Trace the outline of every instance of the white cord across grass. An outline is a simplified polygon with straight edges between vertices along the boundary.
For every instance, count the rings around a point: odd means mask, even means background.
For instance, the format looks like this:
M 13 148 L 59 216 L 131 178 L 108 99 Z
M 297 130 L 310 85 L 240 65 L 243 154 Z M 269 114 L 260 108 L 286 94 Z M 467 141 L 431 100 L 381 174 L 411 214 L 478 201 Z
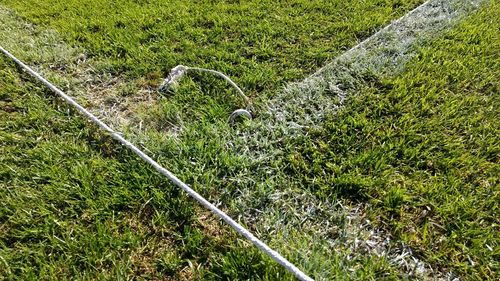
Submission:
M 115 139 L 138 155 L 142 159 L 154 167 L 160 173 L 165 176 L 176 185 L 184 190 L 192 197 L 227 223 L 239 233 L 252 242 L 258 248 L 284 267 L 290 272 L 294 274 L 298 279 L 306 281 L 312 281 L 312 279 L 282 256 L 256 237 L 249 231 L 199 194 L 186 184 L 179 179 L 171 172 L 163 167 L 130 142 L 123 137 L 98 118 L 75 101 L 58 88 L 6 50 L 0 46 L 0 51 L 12 60 L 32 76 L 41 82 L 51 90 L 77 109 L 95 123 L 102 129 L 108 132 Z

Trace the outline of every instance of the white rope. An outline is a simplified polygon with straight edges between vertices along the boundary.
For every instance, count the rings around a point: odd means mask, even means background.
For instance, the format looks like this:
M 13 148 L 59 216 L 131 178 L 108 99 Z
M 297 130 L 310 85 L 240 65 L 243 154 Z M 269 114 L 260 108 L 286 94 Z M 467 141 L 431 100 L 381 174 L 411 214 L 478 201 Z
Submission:
M 192 197 L 227 223 L 239 233 L 252 242 L 258 248 L 292 273 L 300 280 L 307 281 L 312 281 L 313 279 L 307 275 L 286 259 L 263 242 L 217 207 L 208 201 L 203 197 L 169 171 L 163 167 L 130 142 L 124 138 L 106 124 L 67 95 L 13 55 L 0 46 L 0 51 L 10 58 L 31 75 L 40 81 L 67 102 L 78 109 L 82 114 L 86 116 L 101 128 L 109 133 L 115 139 L 138 155 L 142 159 L 154 167 L 160 173 L 165 176 L 175 184 L 186 192 Z
M 227 76 L 221 72 L 214 70 L 204 68 L 194 67 L 190 67 L 182 65 L 178 65 L 172 69 L 170 73 L 160 86 L 159 89 L 161 91 L 166 91 L 171 85 L 175 83 L 186 73 L 190 71 L 197 71 L 209 73 L 216 75 L 222 78 L 228 82 L 232 86 L 236 89 L 237 93 L 241 96 L 247 105 L 251 102 L 249 99 L 244 93 L 238 85 L 234 82 Z

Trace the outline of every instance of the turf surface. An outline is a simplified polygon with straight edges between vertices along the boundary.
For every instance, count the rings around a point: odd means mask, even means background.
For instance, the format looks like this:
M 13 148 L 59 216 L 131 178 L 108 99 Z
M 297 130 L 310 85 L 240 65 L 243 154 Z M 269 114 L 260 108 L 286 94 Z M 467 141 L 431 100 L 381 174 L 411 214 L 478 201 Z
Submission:
M 366 37 L 391 20 L 399 17 L 422 1 L 376 0 L 347 2 L 343 1 L 305 1 L 301 0 L 289 1 L 142 1 L 52 0 L 46 1 L 28 0 L 22 1 L 2 0 L 0 3 L 12 8 L 30 22 L 56 29 L 69 43 L 84 47 L 89 56 L 104 58 L 109 64 L 108 70 L 118 74 L 124 71 L 133 76 L 145 76 L 159 72 L 164 74 L 178 64 L 213 68 L 227 73 L 236 78 L 242 87 L 253 94 L 268 89 L 280 87 L 283 82 L 302 78 L 361 39 Z
M 370 216 L 396 237 L 407 242 L 428 262 L 443 271 L 451 270 L 470 279 L 494 279 L 498 274 L 498 169 L 498 83 L 497 35 L 498 21 L 493 14 L 498 4 L 492 4 L 439 40 L 425 46 L 418 57 L 408 64 L 405 74 L 384 78 L 350 99 L 346 108 L 331 118 L 324 127 L 293 143 L 284 145 L 285 159 L 276 159 L 287 168 L 275 177 L 287 177 L 300 188 L 314 192 L 318 198 L 339 198 L 371 204 Z M 213 219 L 134 158 L 67 111 L 66 107 L 21 76 L 2 58 L 0 62 L 2 68 L 0 98 L 1 152 L 0 273 L 25 279 L 79 277 L 84 278 L 115 279 L 120 276 L 140 276 L 146 278 L 170 276 L 174 279 L 285 279 L 291 277 L 245 242 L 235 240 L 235 235 Z M 149 74 L 153 79 L 177 63 L 194 64 L 221 69 L 231 74 L 254 95 L 262 91 L 272 94 L 281 82 L 299 78 L 355 42 L 413 5 L 396 1 L 372 1 L 351 5 L 328 2 L 324 15 L 315 9 L 319 2 L 297 4 L 314 15 L 297 18 L 296 9 L 284 3 L 277 9 L 265 4 L 256 8 L 254 1 L 241 4 L 201 2 L 197 13 L 180 1 L 160 9 L 147 1 L 141 9 L 135 2 L 119 1 L 112 5 L 90 0 L 85 7 L 74 1 L 4 1 L 0 0 L 39 25 L 55 28 L 72 44 L 82 46 L 103 63 L 103 70 L 132 77 Z M 227 181 L 245 165 L 238 157 L 226 153 L 217 135 L 210 135 L 211 118 L 202 121 L 176 140 L 151 148 L 173 171 L 198 188 L 211 199 L 226 202 L 235 194 L 235 182 Z M 387 260 L 368 259 L 351 262 L 358 275 L 347 275 L 348 268 L 334 268 L 329 277 L 350 276 L 357 279 L 404 278 Z M 195 87 L 192 83 L 180 87 L 177 104 L 188 104 L 190 91 Z M 348 264 L 332 253 L 330 259 L 333 264 Z M 162 11 L 159 22 L 148 23 L 155 13 Z M 228 109 L 212 114 L 207 106 L 205 115 L 223 116 Z M 169 39 L 178 50 L 160 47 Z M 194 46 L 208 46 L 200 58 Z M 274 189 L 271 179 L 258 189 Z M 215 6 L 228 14 L 211 13 Z M 327 29 L 348 24 L 333 33 Z M 319 37 L 310 39 L 313 26 Z M 305 28 L 288 28 L 296 23 Z M 300 257 L 293 257 L 291 261 L 300 262 Z M 228 26 L 238 26 L 233 33 Z M 263 34 L 271 39 L 262 42 Z M 309 269 L 320 272 L 323 267 Z M 209 93 L 215 89 L 201 89 Z
M 394 236 L 407 242 L 430 263 L 475 280 L 498 279 L 499 222 L 498 218 L 500 189 L 500 142 L 498 136 L 500 132 L 499 112 L 500 100 L 498 78 L 500 74 L 498 27 L 500 22 L 495 12 L 500 8 L 499 3 L 491 3 L 438 40 L 425 44 L 417 57 L 405 66 L 406 70 L 402 75 L 384 78 L 351 98 L 345 107 L 321 129 L 298 141 L 302 149 L 289 152 L 289 163 L 298 177 L 302 175 L 302 186 L 324 197 L 346 196 L 355 201 L 370 202 L 372 219 L 390 230 Z
M 76 1 L 63 1 L 59 0 L 41 1 L 32 0 L 22 1 L 2 0 L 0 3 L 12 9 L 26 20 L 47 28 L 55 29 L 69 44 L 82 48 L 82 52 L 95 62 L 93 66 L 102 76 L 112 74 L 128 82 L 128 86 L 118 90 L 117 97 L 136 95 L 138 89 L 159 84 L 161 78 L 166 76 L 170 69 L 179 64 L 216 69 L 227 74 L 251 97 L 255 98 L 272 95 L 287 82 L 303 78 L 343 51 L 371 34 L 392 20 L 399 17 L 423 1 L 379 0 L 349 2 L 337 1 L 197 1 L 193 3 L 182 1 L 98 1 L 94 0 Z M 167 95 L 168 101 L 164 106 L 144 109 L 133 112 L 144 120 L 144 124 L 164 130 L 165 124 L 172 124 L 177 127 L 190 126 L 193 122 L 212 123 L 216 120 L 224 119 L 242 103 L 234 97 L 233 90 L 224 82 L 209 75 L 195 75 L 192 81 L 182 83 L 174 95 Z
M 253 246 L 237 241 L 235 234 L 162 178 L 140 160 L 99 132 L 98 128 L 74 115 L 71 109 L 40 86 L 33 84 L 27 76 L 21 76 L 13 64 L 0 57 L 0 202 L 0 276 L 23 280 L 58 279 L 117 279 L 132 276 L 139 278 L 205 279 L 210 280 L 259 277 L 274 280 L 291 278 L 282 268 L 264 256 Z
M 258 278 L 276 280 L 291 278 L 281 268 L 264 257 L 246 242 L 235 240 L 235 235 L 190 201 L 179 194 L 132 157 L 89 128 L 80 119 L 70 120 L 65 108 L 24 77 L 19 76 L 11 65 L 2 59 L 2 153 L 2 223 L 2 272 L 21 279 L 82 277 L 87 278 L 116 278 L 120 276 L 139 276 L 149 278 L 169 275 L 174 279 L 239 279 Z M 392 19 L 401 15 L 421 1 L 372 1 L 347 5 L 341 1 L 303 1 L 279 3 L 257 1 L 241 3 L 202 1 L 193 6 L 179 0 L 169 3 L 126 1 L 105 2 L 101 1 L 7 1 L 0 3 L 12 8 L 29 22 L 37 23 L 40 28 L 54 28 L 70 44 L 82 49 L 101 71 L 134 79 L 144 76 L 153 84 L 172 67 L 179 63 L 215 68 L 230 74 L 251 95 L 264 92 L 271 95 L 285 81 L 301 78 Z M 235 156 L 223 152 L 217 136 L 202 134 L 216 117 L 224 117 L 233 105 L 220 99 L 210 100 L 223 87 L 211 78 L 198 77 L 200 84 L 215 84 L 201 89 L 194 83 L 184 84 L 152 118 L 176 122 L 171 116 L 182 114 L 189 121 L 197 120 L 181 142 L 173 140 L 159 148 L 151 148 L 174 172 L 198 188 L 208 183 L 216 189 L 201 191 L 213 201 L 224 200 L 225 188 L 232 185 L 223 179 L 241 164 Z M 368 277 L 386 264 L 380 261 L 366 263 Z M 332 274 L 340 275 L 346 269 L 336 268 Z M 47 123 L 56 125 L 54 131 L 46 130 Z M 46 110 L 51 105 L 60 110 Z

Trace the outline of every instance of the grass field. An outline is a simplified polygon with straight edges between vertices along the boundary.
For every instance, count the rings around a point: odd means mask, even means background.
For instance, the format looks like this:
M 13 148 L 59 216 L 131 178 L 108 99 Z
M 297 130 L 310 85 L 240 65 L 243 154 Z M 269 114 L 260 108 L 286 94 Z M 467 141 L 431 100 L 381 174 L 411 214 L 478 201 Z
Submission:
M 349 3 L 342 1 L 217 1 L 197 1 L 195 5 L 185 1 L 61 1 L 57 0 L 43 1 L 18 1 L 2 0 L 0 2 L 13 9 L 28 21 L 55 30 L 71 45 L 83 48 L 82 52 L 93 62 L 93 67 L 101 77 L 111 73 L 128 82 L 126 87 L 117 90 L 118 99 L 137 93 L 138 89 L 151 84 L 155 85 L 175 66 L 179 64 L 216 69 L 230 75 L 252 98 L 272 95 L 287 82 L 303 78 L 343 51 L 423 1 L 377 0 Z M 175 95 L 168 96 L 169 102 L 163 106 L 138 110 L 146 124 L 165 130 L 165 125 L 154 121 L 159 119 L 174 126 L 189 126 L 193 121 L 211 122 L 226 117 L 239 103 L 225 83 L 210 76 L 195 76 L 196 83 L 183 83 Z
M 294 198 L 269 199 L 276 192 L 289 190 L 310 195 L 326 206 L 333 201 L 367 205 L 365 216 L 392 236 L 393 240 L 408 243 L 418 257 L 442 272 L 450 272 L 466 279 L 496 279 L 498 275 L 498 238 L 499 154 L 498 91 L 499 64 L 497 4 L 493 1 L 449 32 L 423 46 L 418 56 L 405 66 L 406 72 L 389 77 L 374 77 L 321 127 L 281 145 L 281 152 L 256 164 L 227 148 L 225 142 L 234 131 L 225 124 L 226 116 L 235 107 L 233 100 L 226 101 L 219 91 L 225 85 L 203 75 L 187 81 L 158 105 L 151 118 L 171 122 L 184 128 L 175 138 L 152 126 L 145 142 L 153 156 L 212 201 L 221 203 L 235 218 L 253 210 L 273 213 L 245 224 L 317 279 L 397 279 L 409 277 L 387 258 L 362 253 L 352 254 L 348 248 L 320 248 L 310 244 L 323 245 L 316 230 L 284 221 Z M 142 163 L 66 107 L 1 57 L 0 62 L 0 276 L 22 279 L 86 279 L 149 278 L 221 280 L 284 280 L 292 277 Z M 338 1 L 297 1 L 293 4 L 252 1 L 243 3 L 202 1 L 195 6 L 178 0 L 167 5 L 148 1 L 30 1 L 0 1 L 40 28 L 54 28 L 68 44 L 84 50 L 100 73 L 110 72 L 130 83 L 157 83 L 176 63 L 214 68 L 230 74 L 256 100 L 272 96 L 286 82 L 300 79 L 394 18 L 398 17 L 422 1 L 368 1 L 349 3 Z M 280 229 L 280 224 L 288 224 L 307 234 L 293 233 L 293 228 Z M 279 208 L 269 206 L 273 200 L 283 201 Z M 235 131 L 244 131 L 246 124 L 240 124 Z M 120 94 L 133 95 L 133 89 Z
M 216 221 L 163 179 L 125 150 L 98 132 L 96 128 L 73 114 L 67 107 L 44 90 L 18 74 L 15 67 L 1 58 L 1 132 L 1 217 L 1 258 L 0 275 L 22 279 L 83 278 L 113 279 L 130 275 L 141 277 L 167 276 L 188 277 L 232 276 L 236 270 L 242 270 L 239 279 L 264 273 L 277 278 L 283 274 L 283 270 L 265 259 L 251 247 L 237 247 L 233 233 Z M 245 268 L 249 260 L 257 263 Z M 207 266 L 211 272 L 204 273 Z
M 302 144 L 300 150 L 288 151 L 291 170 L 302 177 L 302 187 L 315 190 L 319 196 L 327 197 L 339 194 L 371 203 L 370 215 L 374 221 L 379 221 L 397 237 L 406 241 L 429 261 L 440 266 L 449 267 L 471 279 L 498 278 L 498 205 L 500 193 L 499 182 L 500 129 L 499 112 L 500 100 L 498 78 L 500 74 L 498 35 L 496 31 L 500 23 L 494 11 L 500 8 L 499 4 L 491 4 L 440 38 L 423 46 L 418 56 L 406 66 L 405 74 L 384 79 L 351 98 L 347 106 L 328 121 L 324 128 L 297 142 Z
M 18 1 L 2 0 L 0 2 L 14 9 L 27 19 L 39 25 L 55 28 L 71 44 L 83 46 L 90 57 L 97 56 L 107 61 L 109 71 L 116 73 L 127 72 L 130 76 L 164 75 L 177 64 L 190 65 L 217 69 L 236 77 L 241 86 L 253 94 L 282 86 L 283 82 L 302 78 L 361 39 L 367 37 L 390 20 L 398 17 L 422 1 L 377 0 L 349 3 L 338 1 L 199 1 L 193 3 L 182 1 L 133 1 L 125 0 L 115 1 L 77 0 L 63 1 L 58 0 L 40 1 L 32 0 Z

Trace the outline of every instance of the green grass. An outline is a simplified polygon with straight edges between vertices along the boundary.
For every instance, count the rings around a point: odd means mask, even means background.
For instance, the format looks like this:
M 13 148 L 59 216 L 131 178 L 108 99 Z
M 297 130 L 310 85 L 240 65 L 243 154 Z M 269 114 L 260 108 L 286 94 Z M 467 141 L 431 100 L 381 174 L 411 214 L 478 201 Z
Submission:
M 114 279 L 129 276 L 151 278 L 235 280 L 255 279 L 274 280 L 290 279 L 290 275 L 215 219 L 125 151 L 106 138 L 95 132 L 96 128 L 72 114 L 68 114 L 65 106 L 20 75 L 2 57 L 1 166 L 2 187 L 0 195 L 3 203 L 0 214 L 2 223 L 0 275 L 29 279 L 66 279 L 70 277 L 97 279 Z M 132 80 L 145 76 L 148 83 L 155 83 L 172 67 L 179 63 L 215 68 L 231 75 L 251 95 L 263 92 L 270 95 L 286 81 L 301 78 L 390 20 L 399 16 L 420 2 L 372 1 L 348 6 L 340 1 L 327 3 L 300 1 L 297 5 L 249 2 L 241 4 L 203 2 L 196 6 L 188 6 L 182 1 L 167 4 L 120 2 L 76 1 L 0 1 L 40 27 L 53 28 L 69 43 L 86 52 L 102 73 L 127 76 Z M 210 78 L 195 77 L 196 84 L 188 81 L 158 106 L 152 118 L 176 122 L 174 116 L 181 114 L 189 120 L 202 120 L 188 125 L 180 140 L 168 139 L 149 147 L 160 161 L 214 202 L 226 202 L 235 196 L 238 187 L 226 179 L 241 173 L 242 159 L 226 150 L 211 127 L 214 120 L 223 121 L 233 105 L 222 98 L 213 99 L 224 85 Z M 367 258 L 356 275 L 367 278 L 392 270 L 385 261 Z M 328 276 L 343 276 L 346 268 L 334 264 Z M 291 248 L 291 260 L 299 264 L 305 263 Z M 324 271 L 311 262 L 310 270 Z M 215 85 L 199 87 L 205 81 Z M 332 264 L 340 258 L 332 256 Z M 276 242 L 274 246 L 282 247 L 282 243 Z M 36 64 L 36 57 L 28 63 Z
M 23 1 L 1 0 L 3 4 L 14 9 L 30 22 L 56 29 L 69 43 L 84 47 L 90 56 L 107 59 L 113 73 L 126 72 L 134 77 L 169 73 L 169 69 L 179 64 L 212 68 L 231 74 L 248 91 L 253 94 L 269 89 L 277 89 L 285 81 L 300 79 L 361 39 L 367 37 L 390 20 L 398 17 L 422 1 L 378 0 L 348 2 L 340 1 L 198 1 L 191 3 L 184 1 L 139 1 L 53 0 L 45 1 L 27 0 Z
M 301 149 L 288 152 L 290 172 L 302 177 L 302 188 L 311 189 L 324 199 L 333 196 L 347 197 L 354 201 L 369 202 L 369 215 L 397 238 L 407 242 L 419 255 L 432 264 L 475 280 L 498 279 L 499 242 L 500 158 L 500 113 L 500 90 L 498 82 L 500 75 L 498 36 L 499 20 L 496 14 L 500 5 L 493 2 L 439 39 L 425 45 L 417 57 L 407 64 L 404 74 L 383 79 L 350 98 L 346 107 L 328 121 L 323 128 L 297 141 Z
M 391 20 L 397 18 L 423 1 L 419 0 L 403 1 L 399 0 L 337 1 L 198 1 L 194 3 L 183 1 L 139 1 L 55 0 L 45 1 L 29 0 L 25 1 L 1 0 L 0 4 L 10 7 L 28 21 L 43 27 L 55 29 L 71 45 L 78 46 L 96 62 L 94 66 L 100 72 L 124 77 L 132 85 L 143 87 L 158 85 L 174 66 L 181 64 L 216 69 L 229 75 L 252 98 L 272 95 L 287 82 L 303 78 L 343 51 L 374 32 Z M 209 75 L 194 75 L 194 81 L 182 83 L 175 95 L 167 95 L 168 103 L 152 113 L 148 110 L 139 114 L 153 127 L 158 127 L 154 120 L 161 119 L 177 126 L 188 126 L 192 123 L 199 121 L 212 123 L 214 119 L 225 119 L 241 102 L 234 97 L 233 91 L 226 83 Z M 137 87 L 130 89 L 120 89 L 118 95 L 135 95 Z M 156 114 L 157 110 L 168 114 Z
M 213 202 L 220 202 L 234 216 L 256 209 L 269 211 L 271 219 L 265 223 L 248 222 L 250 228 L 309 273 L 331 279 L 399 279 L 408 277 L 386 259 L 359 255 L 348 261 L 344 257 L 351 252 L 332 252 L 313 231 L 296 224 L 296 234 L 277 230 L 284 222 L 283 209 L 269 210 L 270 194 L 290 187 L 299 192 L 311 192 L 324 203 L 337 199 L 370 204 L 368 216 L 395 237 L 409 243 L 421 258 L 440 270 L 451 270 L 470 279 L 494 279 L 498 274 L 498 148 L 498 61 L 496 5 L 492 4 L 440 39 L 426 45 L 400 76 L 383 78 L 349 99 L 346 108 L 330 118 L 324 127 L 296 140 L 280 144 L 280 152 L 253 165 L 226 146 L 227 134 L 246 130 L 245 123 L 229 129 L 224 120 L 234 105 L 220 93 L 225 85 L 204 75 L 185 80 L 178 89 L 154 106 L 151 118 L 183 125 L 182 134 L 172 138 L 157 128 L 149 128 L 147 145 L 154 157 Z M 142 163 L 74 114 L 0 57 L 0 275 L 28 279 L 67 279 L 74 277 L 85 279 L 150 278 L 233 280 L 259 279 L 270 280 L 291 279 L 290 275 L 236 235 Z M 354 3 L 335 1 L 297 1 L 293 4 L 252 1 L 242 3 L 202 1 L 195 7 L 178 0 L 168 4 L 145 1 L 0 1 L 42 28 L 55 28 L 67 42 L 87 52 L 102 71 L 137 79 L 143 76 L 152 84 L 178 63 L 214 68 L 230 74 L 252 96 L 272 96 L 284 82 L 301 78 L 420 1 L 361 1 Z M 237 202 L 247 191 L 252 199 L 248 206 Z M 283 197 L 285 207 L 298 199 Z
M 99 132 L 97 128 L 77 116 L 58 99 L 46 93 L 41 86 L 33 84 L 27 76 L 21 76 L 13 65 L 0 56 L 0 176 L 0 276 L 21 280 L 60 279 L 123 279 L 133 276 L 143 278 L 156 278 L 221 280 L 247 279 L 253 276 L 270 280 L 289 279 L 289 274 L 246 242 L 241 242 L 235 234 L 161 177 L 140 160 Z

